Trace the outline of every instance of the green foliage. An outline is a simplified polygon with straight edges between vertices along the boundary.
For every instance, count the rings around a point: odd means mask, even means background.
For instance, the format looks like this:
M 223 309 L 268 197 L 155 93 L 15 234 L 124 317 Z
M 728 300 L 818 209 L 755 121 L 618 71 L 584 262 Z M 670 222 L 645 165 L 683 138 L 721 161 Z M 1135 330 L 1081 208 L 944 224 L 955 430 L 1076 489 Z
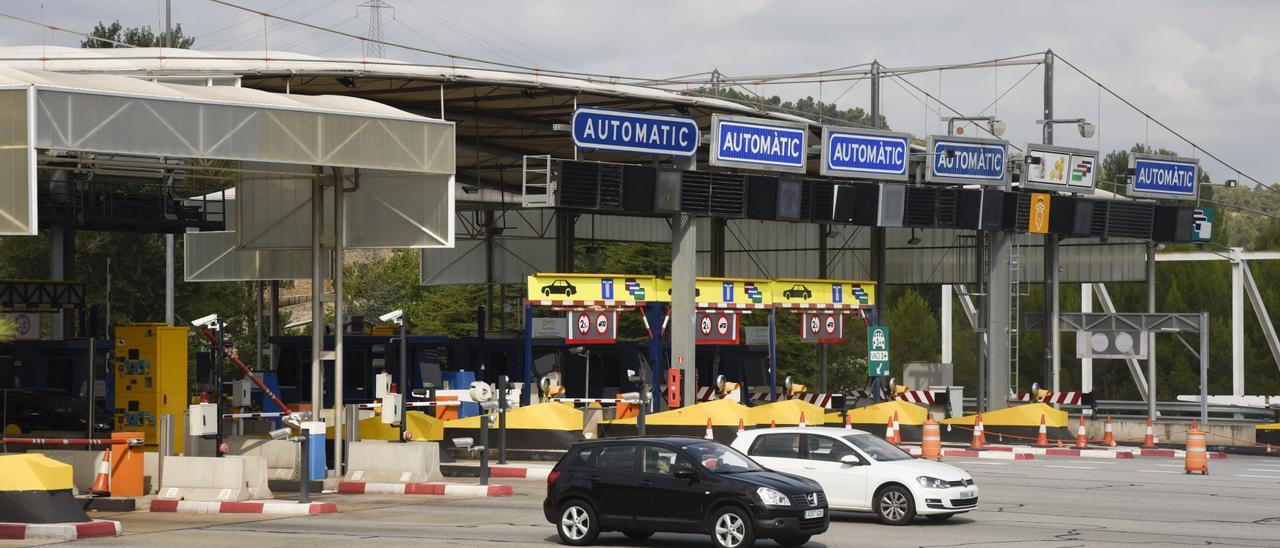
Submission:
M 718 90 L 699 88 L 687 93 L 700 96 L 711 96 L 767 110 L 776 110 L 809 118 L 813 120 L 836 125 L 845 124 L 864 127 L 873 127 L 870 113 L 859 107 L 841 109 L 834 103 L 826 103 L 810 96 L 794 101 L 785 101 L 777 95 L 766 98 L 748 94 L 731 87 L 723 87 Z M 889 129 L 887 121 L 881 113 L 881 128 Z
M 162 31 L 158 33 L 153 32 L 150 26 L 124 28 L 118 20 L 110 24 L 105 24 L 100 21 L 81 43 L 80 48 L 114 48 L 123 47 L 111 42 L 118 42 L 140 47 L 171 47 L 183 49 L 188 49 L 192 47 L 195 41 L 194 37 L 184 35 L 181 24 L 175 25 L 171 32 Z
M 15 322 L 6 317 L 0 316 L 0 344 L 12 341 L 17 336 L 17 328 Z

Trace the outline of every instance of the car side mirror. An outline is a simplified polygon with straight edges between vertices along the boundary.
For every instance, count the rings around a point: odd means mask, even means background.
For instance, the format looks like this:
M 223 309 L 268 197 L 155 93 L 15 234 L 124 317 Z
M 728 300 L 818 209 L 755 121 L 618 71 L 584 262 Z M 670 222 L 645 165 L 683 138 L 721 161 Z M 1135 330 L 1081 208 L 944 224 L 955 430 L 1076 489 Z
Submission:
M 840 460 L 841 464 L 852 465 L 856 466 L 861 464 L 861 460 L 856 456 L 851 454 L 849 455 L 844 455 Z
M 698 476 L 692 466 L 685 465 L 677 468 L 674 473 L 674 477 L 678 479 L 696 480 Z

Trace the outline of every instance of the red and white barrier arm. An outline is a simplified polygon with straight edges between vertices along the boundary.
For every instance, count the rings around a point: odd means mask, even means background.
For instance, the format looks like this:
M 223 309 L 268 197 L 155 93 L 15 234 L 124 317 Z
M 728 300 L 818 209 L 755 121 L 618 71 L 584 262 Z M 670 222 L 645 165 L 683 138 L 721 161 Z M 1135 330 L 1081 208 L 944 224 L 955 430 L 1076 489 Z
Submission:
M 241 361 L 235 354 L 229 351 L 225 347 L 219 349 L 234 364 L 241 369 L 242 373 L 251 380 L 282 410 L 289 410 L 288 406 L 257 377 L 248 366 Z M 200 330 L 207 340 L 214 346 L 218 346 L 218 338 L 212 330 L 205 328 Z
M 291 412 L 261 412 L 259 413 L 228 413 L 221 415 L 225 419 L 263 418 L 280 418 L 288 416 L 292 414 Z
M 103 445 L 118 445 L 141 446 L 144 442 L 144 438 L 114 439 L 88 439 L 66 438 L 19 438 L 5 437 L 0 439 L 0 444 L 48 445 L 82 446 Z
M 425 401 L 421 402 L 410 402 L 406 403 L 406 408 L 431 407 L 435 406 L 440 407 L 446 407 L 459 406 L 461 402 L 455 401 Z M 381 409 L 382 403 L 373 403 L 356 404 L 358 409 Z
M 611 403 L 615 404 L 622 403 L 639 403 L 638 399 L 622 398 L 550 398 L 548 401 L 564 403 L 572 403 L 576 404 L 583 403 L 587 404 L 592 403 Z

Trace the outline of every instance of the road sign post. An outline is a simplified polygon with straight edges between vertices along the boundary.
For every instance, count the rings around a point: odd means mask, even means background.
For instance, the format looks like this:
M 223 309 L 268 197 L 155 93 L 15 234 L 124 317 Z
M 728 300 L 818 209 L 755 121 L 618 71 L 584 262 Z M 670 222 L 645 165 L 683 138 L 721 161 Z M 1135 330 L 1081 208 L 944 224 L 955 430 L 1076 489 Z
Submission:
M 885 326 L 873 326 L 868 328 L 867 334 L 868 346 L 868 377 L 882 377 L 890 375 L 890 345 L 889 328 Z

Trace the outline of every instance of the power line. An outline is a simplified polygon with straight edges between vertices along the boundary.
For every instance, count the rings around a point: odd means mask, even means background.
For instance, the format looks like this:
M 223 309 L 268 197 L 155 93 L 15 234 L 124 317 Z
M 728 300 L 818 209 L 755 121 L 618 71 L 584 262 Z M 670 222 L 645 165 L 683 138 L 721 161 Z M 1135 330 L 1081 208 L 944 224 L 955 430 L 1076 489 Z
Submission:
M 101 37 L 95 36 L 91 34 L 72 30 L 54 25 L 32 20 L 6 13 L 0 12 L 0 17 L 6 18 L 46 28 L 54 31 L 77 35 L 85 38 L 108 43 L 121 47 L 133 48 L 137 46 Z
M 1280 192 L 1280 190 L 1273 187 L 1242 171 L 1201 146 L 1152 116 L 1098 80 L 1055 52 L 1052 52 L 1055 58 L 1062 61 L 1082 76 L 1089 80 L 1103 90 L 1137 112 L 1144 116 L 1148 122 L 1154 122 L 1158 125 L 1197 149 L 1202 151 L 1207 155 L 1229 169 L 1263 187 L 1273 191 Z
M 443 4 L 492 31 L 544 57 L 569 68 L 577 69 L 581 68 L 573 65 L 561 59 L 511 36 L 499 29 L 494 27 L 458 8 L 449 2 L 441 0 Z
M 364 57 L 384 58 L 383 34 L 382 21 L 382 9 L 395 10 L 384 0 L 366 0 L 357 6 L 369 9 L 368 34 L 371 40 L 364 43 Z

